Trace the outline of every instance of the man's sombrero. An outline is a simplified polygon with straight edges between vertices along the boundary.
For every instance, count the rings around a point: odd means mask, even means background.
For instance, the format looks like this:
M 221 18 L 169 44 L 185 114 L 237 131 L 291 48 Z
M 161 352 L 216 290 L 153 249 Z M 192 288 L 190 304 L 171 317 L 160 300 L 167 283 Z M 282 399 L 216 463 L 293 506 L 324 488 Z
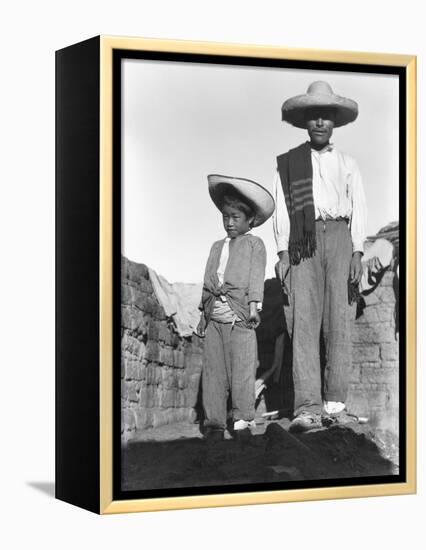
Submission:
M 323 81 L 317 81 L 310 84 L 307 90 L 306 94 L 296 96 L 286 100 L 282 106 L 282 119 L 299 128 L 306 128 L 305 117 L 305 111 L 309 108 L 322 108 L 320 107 L 333 108 L 335 111 L 335 120 L 334 127 L 339 127 L 354 121 L 358 115 L 358 106 L 356 102 L 350 99 L 335 94 L 329 84 Z
M 217 208 L 221 211 L 223 203 L 223 197 L 228 194 L 239 196 L 247 201 L 252 208 L 255 214 L 253 228 L 261 225 L 273 214 L 275 207 L 275 202 L 271 194 L 261 185 L 251 180 L 221 175 L 213 174 L 207 176 L 209 192 L 212 199 Z

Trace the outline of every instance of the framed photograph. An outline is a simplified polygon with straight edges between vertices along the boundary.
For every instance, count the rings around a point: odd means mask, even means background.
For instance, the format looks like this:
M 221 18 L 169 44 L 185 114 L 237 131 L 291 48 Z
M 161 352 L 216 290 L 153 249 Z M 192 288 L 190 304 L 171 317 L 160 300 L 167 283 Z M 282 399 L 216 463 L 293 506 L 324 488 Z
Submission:
M 416 56 L 97 36 L 56 52 L 56 497 L 100 514 L 415 493 L 416 187 Z

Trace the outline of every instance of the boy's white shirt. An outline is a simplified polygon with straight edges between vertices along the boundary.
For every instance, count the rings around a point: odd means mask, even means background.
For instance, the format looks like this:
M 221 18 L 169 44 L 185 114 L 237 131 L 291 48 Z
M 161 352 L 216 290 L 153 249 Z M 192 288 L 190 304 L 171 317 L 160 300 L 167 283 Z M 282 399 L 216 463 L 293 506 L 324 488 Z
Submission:
M 229 246 L 230 238 L 226 237 L 222 248 L 217 274 L 219 281 L 220 285 L 224 285 L 224 275 L 227 263 L 228 263 L 229 257 Z
M 337 150 L 334 145 L 330 144 L 319 152 L 311 148 L 313 176 L 312 186 L 315 209 L 315 218 L 330 218 L 344 217 L 350 219 L 350 228 L 354 252 L 359 251 L 363 252 L 366 235 L 366 224 L 367 210 L 365 196 L 360 172 L 356 161 L 348 155 Z M 288 250 L 288 245 L 290 230 L 290 223 L 279 173 L 276 172 L 273 184 L 273 194 L 276 206 L 273 216 L 273 228 L 278 252 Z

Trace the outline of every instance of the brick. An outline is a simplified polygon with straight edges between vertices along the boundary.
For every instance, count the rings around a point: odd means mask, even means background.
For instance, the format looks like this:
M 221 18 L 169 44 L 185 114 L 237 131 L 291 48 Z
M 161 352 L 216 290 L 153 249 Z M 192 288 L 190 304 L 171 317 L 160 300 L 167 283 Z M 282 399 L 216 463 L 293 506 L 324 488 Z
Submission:
M 156 365 L 155 363 L 151 363 L 147 365 L 146 370 L 146 386 L 155 384 L 156 374 Z
M 352 353 L 353 361 L 357 363 L 368 361 L 379 361 L 379 346 L 372 344 L 366 345 L 354 345 Z
M 154 292 L 151 281 L 149 279 L 141 278 L 139 281 L 138 286 L 138 290 L 142 292 L 147 294 L 151 294 Z
M 185 364 L 185 359 L 184 352 L 180 350 L 173 350 L 173 365 L 178 368 L 183 368 Z
M 393 361 L 398 359 L 399 357 L 399 344 L 395 342 L 396 343 L 385 343 L 381 344 L 380 349 L 380 355 L 382 360 L 389 361 Z
M 124 305 L 132 305 L 134 302 L 133 291 L 132 287 L 131 287 L 127 285 L 121 285 L 121 304 Z
M 147 335 L 148 335 L 149 340 L 153 340 L 158 341 L 159 331 L 158 323 L 154 320 L 151 319 L 148 325 Z
M 128 263 L 125 270 L 124 269 L 125 274 L 125 278 L 131 281 L 138 283 L 143 279 L 149 279 L 149 274 L 148 269 L 146 265 L 128 261 Z
M 167 390 L 163 390 L 160 401 L 160 406 L 166 408 L 170 407 L 174 407 L 175 403 L 175 393 L 176 393 L 174 389 L 169 389 Z
M 141 362 L 145 359 L 146 353 L 146 346 L 143 342 L 139 342 L 138 351 L 137 355 L 136 356 L 138 361 Z
M 178 391 L 176 394 L 174 402 L 176 407 L 182 408 L 186 407 L 186 397 L 185 392 L 181 391 Z
M 188 384 L 188 378 L 186 374 L 182 371 L 179 371 L 177 375 L 177 384 L 179 389 L 182 390 L 186 388 Z
M 135 382 L 131 382 L 128 388 L 128 400 L 132 402 L 138 403 L 139 401 L 140 383 Z
M 147 409 L 139 409 L 135 411 L 136 425 L 138 430 L 139 429 L 145 429 L 153 426 L 153 415 L 151 410 Z
M 386 287 L 393 287 L 394 283 L 394 278 L 395 276 L 393 271 L 390 270 L 385 272 L 380 282 L 379 288 Z
M 351 368 L 351 371 L 349 377 L 349 382 L 351 383 L 360 381 L 360 371 L 361 373 L 360 366 L 357 364 L 353 364 Z
M 379 321 L 382 322 L 391 322 L 393 325 L 395 318 L 395 307 L 385 307 L 385 305 L 383 305 L 378 309 L 378 313 Z
M 162 306 L 157 302 L 153 308 L 152 313 L 152 314 L 155 319 L 159 321 L 163 321 L 167 319 L 167 317 L 164 310 Z
M 163 345 L 161 345 L 160 349 L 159 362 L 166 365 L 173 366 L 174 362 L 174 354 L 172 349 Z
M 125 375 L 125 379 L 128 380 L 136 379 L 138 378 L 138 374 L 137 370 L 138 366 L 137 362 L 135 362 L 130 360 L 126 362 Z
M 394 327 L 388 323 L 377 323 L 369 325 L 363 324 L 356 325 L 353 330 L 352 337 L 352 343 L 366 343 L 366 345 L 373 343 L 394 342 L 395 340 L 395 334 Z
M 393 368 L 385 368 L 387 369 L 372 367 L 361 367 L 361 383 L 385 384 L 392 383 L 395 377 L 395 373 L 397 373 L 397 369 Z
M 395 360 L 391 361 L 382 361 L 381 363 L 381 367 L 385 369 L 390 368 L 394 368 L 399 370 L 399 361 Z
M 137 293 L 135 298 L 134 305 L 140 310 L 146 313 L 153 314 L 156 310 L 157 304 L 152 295 L 144 293 Z
M 149 386 L 146 386 L 146 396 L 145 394 L 146 401 L 146 405 L 144 405 L 148 408 L 152 408 L 154 406 L 155 402 L 155 393 L 156 393 L 154 384 Z
M 384 303 L 390 303 L 394 304 L 396 300 L 395 295 L 394 289 L 392 287 L 388 286 L 382 286 L 377 289 L 377 295 L 381 302 Z
M 146 345 L 145 358 L 149 361 L 154 361 L 158 362 L 159 360 L 160 353 L 160 349 L 157 341 L 148 341 Z
M 365 390 L 364 388 L 358 388 L 351 385 L 350 384 L 347 398 L 346 403 L 347 408 L 354 414 L 361 416 L 367 416 L 369 409 L 369 405 Z
M 124 424 L 126 432 L 127 431 L 134 431 L 136 428 L 136 421 L 134 412 L 130 409 L 124 409 L 122 412 L 122 416 L 124 420 Z
M 362 297 L 367 307 L 368 306 L 372 306 L 380 303 L 380 300 L 377 294 L 377 290 L 375 290 L 375 291 L 364 294 L 362 294 Z
M 355 327 L 359 324 L 370 323 L 375 323 L 380 321 L 379 316 L 378 309 L 380 309 L 376 306 L 369 306 L 364 308 L 362 315 L 356 320 Z
M 146 409 L 138 408 L 140 409 L 135 410 L 135 418 L 136 426 L 138 430 L 147 428 L 149 425 L 147 410 Z
M 171 345 L 171 336 L 169 327 L 167 322 L 165 321 L 160 321 L 162 322 L 158 322 L 158 328 L 159 332 L 158 337 L 159 340 L 166 343 L 167 345 Z
M 167 389 L 172 389 L 177 387 L 177 379 L 175 374 L 172 370 L 165 375 L 163 373 L 162 385 L 164 389 L 169 390 Z
M 131 307 L 121 307 L 121 324 L 122 328 L 128 329 L 134 331 L 138 329 L 142 324 L 144 319 L 141 312 Z
M 126 331 L 125 331 L 122 337 L 121 342 L 121 347 L 122 353 L 126 352 L 130 355 L 136 358 L 140 356 L 141 352 L 141 347 L 144 347 L 144 344 L 138 339 L 131 335 Z
M 159 385 L 162 384 L 163 377 L 163 373 L 164 367 L 158 366 L 155 369 L 155 385 Z
M 127 400 L 127 383 L 123 380 L 121 380 L 121 396 L 122 400 Z

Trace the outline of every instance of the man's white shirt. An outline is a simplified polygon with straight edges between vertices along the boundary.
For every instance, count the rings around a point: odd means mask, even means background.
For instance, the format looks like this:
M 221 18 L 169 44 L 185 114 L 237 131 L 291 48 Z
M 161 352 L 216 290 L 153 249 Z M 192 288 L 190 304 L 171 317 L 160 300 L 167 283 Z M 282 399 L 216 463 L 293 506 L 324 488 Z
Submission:
M 363 251 L 366 237 L 366 228 L 367 210 L 365 196 L 360 172 L 356 161 L 348 155 L 337 150 L 332 144 L 320 151 L 311 149 L 311 154 L 313 174 L 313 196 L 315 208 L 315 217 L 324 219 L 341 217 L 349 219 L 353 247 L 353 251 Z M 290 222 L 279 174 L 277 171 L 273 184 L 273 194 L 276 206 L 273 216 L 273 228 L 278 252 L 288 250 L 288 244 L 290 232 Z

